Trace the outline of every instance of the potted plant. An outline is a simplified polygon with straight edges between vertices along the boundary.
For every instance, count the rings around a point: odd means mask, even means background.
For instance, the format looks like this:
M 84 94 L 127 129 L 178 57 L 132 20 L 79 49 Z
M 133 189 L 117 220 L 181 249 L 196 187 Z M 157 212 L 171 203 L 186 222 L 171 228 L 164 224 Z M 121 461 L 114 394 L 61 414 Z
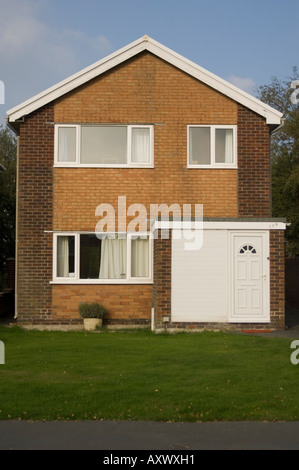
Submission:
M 95 302 L 90 303 L 81 303 L 79 306 L 79 311 L 80 315 L 83 319 L 85 329 L 91 331 L 95 330 L 102 327 L 102 322 L 103 318 L 107 313 L 106 308 L 102 304 Z

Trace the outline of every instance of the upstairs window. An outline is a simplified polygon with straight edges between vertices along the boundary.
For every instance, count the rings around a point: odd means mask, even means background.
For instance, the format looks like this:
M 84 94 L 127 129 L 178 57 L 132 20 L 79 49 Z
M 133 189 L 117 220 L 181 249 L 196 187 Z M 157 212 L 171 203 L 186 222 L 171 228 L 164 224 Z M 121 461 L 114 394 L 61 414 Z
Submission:
M 208 126 L 190 125 L 188 128 L 188 167 L 193 168 L 235 168 L 236 166 L 237 149 L 236 138 L 236 126 Z
M 130 125 L 126 126 L 120 125 L 55 125 L 55 166 L 112 167 L 151 167 L 153 164 L 153 126 L 147 125 Z

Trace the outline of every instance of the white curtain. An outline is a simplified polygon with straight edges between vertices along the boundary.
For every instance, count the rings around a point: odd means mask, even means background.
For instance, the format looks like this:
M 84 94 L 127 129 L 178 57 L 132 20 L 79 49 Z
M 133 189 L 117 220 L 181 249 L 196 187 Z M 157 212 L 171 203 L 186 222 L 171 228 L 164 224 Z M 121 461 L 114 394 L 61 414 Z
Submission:
M 139 237 L 132 236 L 131 245 L 131 277 L 149 277 L 149 240 L 147 236 L 137 236 Z
M 104 279 L 125 279 L 126 277 L 127 243 L 126 238 L 114 238 L 113 234 L 112 236 L 111 236 L 108 235 L 103 237 L 101 245 L 101 260 L 100 265 L 99 278 Z
M 132 162 L 149 163 L 150 161 L 150 133 L 149 129 L 145 128 L 132 128 Z
M 69 237 L 67 236 L 59 236 L 57 239 L 57 276 L 60 277 L 69 277 Z
M 227 129 L 226 131 L 225 138 L 225 163 L 232 163 L 233 161 L 233 132 L 231 129 Z
M 68 139 L 67 140 L 67 135 L 64 128 L 60 128 L 59 131 L 59 137 L 58 141 L 59 145 L 59 149 L 58 153 L 59 157 L 59 161 L 63 162 L 67 162 L 68 158 L 68 147 L 67 143 Z
M 61 127 L 59 129 L 58 146 L 59 144 L 58 153 L 58 160 L 61 162 L 76 162 L 76 129 L 73 127 Z

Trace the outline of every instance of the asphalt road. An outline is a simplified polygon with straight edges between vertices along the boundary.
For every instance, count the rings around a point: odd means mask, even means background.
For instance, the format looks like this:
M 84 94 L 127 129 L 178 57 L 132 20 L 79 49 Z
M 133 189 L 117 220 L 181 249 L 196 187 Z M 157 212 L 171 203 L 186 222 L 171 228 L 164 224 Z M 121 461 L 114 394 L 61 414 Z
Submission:
M 0 421 L 0 450 L 91 450 L 118 451 L 159 450 L 170 451 L 211 450 L 299 450 L 299 422 L 227 422 L 191 423 L 169 423 L 117 421 L 48 422 L 12 421 Z

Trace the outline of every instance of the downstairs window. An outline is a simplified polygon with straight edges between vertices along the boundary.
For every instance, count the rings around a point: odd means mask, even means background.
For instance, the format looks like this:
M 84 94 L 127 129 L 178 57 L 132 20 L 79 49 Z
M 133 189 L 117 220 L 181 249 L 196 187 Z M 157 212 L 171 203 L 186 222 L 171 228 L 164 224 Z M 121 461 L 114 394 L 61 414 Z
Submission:
M 53 277 L 55 281 L 95 283 L 136 281 L 150 281 L 151 277 L 151 237 L 147 234 L 111 234 L 78 233 L 74 234 L 54 234 L 54 268 Z

